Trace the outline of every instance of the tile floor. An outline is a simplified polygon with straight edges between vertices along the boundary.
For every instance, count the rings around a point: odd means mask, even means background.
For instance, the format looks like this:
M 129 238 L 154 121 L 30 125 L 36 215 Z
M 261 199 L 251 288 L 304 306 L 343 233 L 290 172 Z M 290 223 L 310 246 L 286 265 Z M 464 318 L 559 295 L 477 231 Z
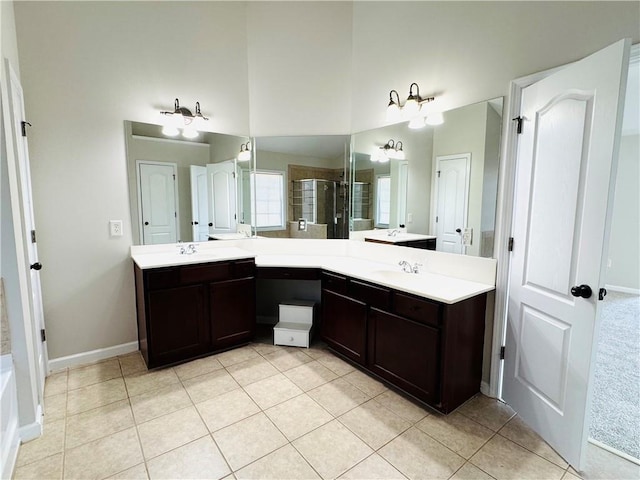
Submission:
M 576 479 L 578 475 L 505 405 L 479 394 L 447 417 L 417 405 L 318 346 L 307 350 L 256 343 L 172 368 L 148 372 L 140 355 L 136 353 L 52 374 L 46 381 L 44 436 L 22 445 L 13 478 L 56 479 L 178 479 L 182 478 L 293 479 L 341 478 L 348 479 Z

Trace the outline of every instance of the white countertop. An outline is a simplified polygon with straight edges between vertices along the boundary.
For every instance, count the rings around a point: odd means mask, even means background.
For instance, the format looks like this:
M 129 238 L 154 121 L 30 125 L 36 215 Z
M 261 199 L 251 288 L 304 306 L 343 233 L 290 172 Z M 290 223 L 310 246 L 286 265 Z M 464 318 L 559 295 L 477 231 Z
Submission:
M 190 254 L 180 254 L 179 249 L 164 251 L 154 251 L 147 253 L 132 253 L 131 257 L 136 264 L 142 269 L 148 269 L 192 264 L 216 262 L 250 258 L 255 258 L 256 255 L 250 251 L 235 247 L 224 247 L 213 249 L 199 249 L 196 253 Z
M 379 234 L 373 233 L 364 236 L 364 240 L 373 240 L 381 242 L 390 243 L 395 243 L 421 240 L 436 239 L 436 236 L 419 234 L 409 233 L 398 233 L 397 235 L 391 236 L 386 233 L 381 233 Z
M 254 258 L 258 267 L 313 268 L 317 268 L 370 282 L 444 303 L 452 304 L 495 289 L 493 285 L 431 272 L 423 267 L 423 272 L 416 274 L 402 272 L 396 261 L 383 258 L 379 261 L 358 257 L 343 251 L 336 251 L 335 255 L 328 250 L 319 255 L 301 253 L 259 252 L 250 251 L 252 244 L 243 242 L 242 247 L 246 244 L 248 248 L 230 247 L 211 248 L 207 243 L 216 243 L 207 241 L 204 245 L 200 244 L 198 253 L 188 255 L 180 255 L 175 245 L 167 246 L 163 249 L 158 246 L 150 247 L 132 247 L 132 259 L 142 269 Z M 377 245 L 378 247 L 391 249 L 393 253 L 405 247 Z

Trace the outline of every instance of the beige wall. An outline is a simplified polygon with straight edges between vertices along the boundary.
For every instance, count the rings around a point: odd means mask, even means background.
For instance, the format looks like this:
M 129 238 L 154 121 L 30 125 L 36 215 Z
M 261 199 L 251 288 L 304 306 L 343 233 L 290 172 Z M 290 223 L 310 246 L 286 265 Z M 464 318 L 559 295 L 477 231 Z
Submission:
M 41 240 L 43 299 L 48 330 L 49 352 L 51 359 L 137 340 L 133 284 L 129 248 L 132 241 L 122 120 L 156 123 L 159 110 L 170 108 L 176 96 L 187 107 L 199 101 L 213 131 L 245 135 L 345 134 L 382 126 L 389 90 L 396 87 L 404 96 L 410 82 L 419 81 L 423 94 L 438 93 L 438 108 L 451 108 L 507 94 L 509 79 L 576 60 L 625 36 L 640 40 L 637 24 L 640 6 L 637 2 L 281 2 L 15 2 L 15 12 L 21 72 L 29 121 L 34 125 L 29 141 L 32 161 L 35 212 Z M 413 196 L 430 189 L 430 166 L 427 160 L 410 173 L 409 202 L 420 205 Z M 108 220 L 124 219 L 124 237 L 108 238 Z M 428 226 L 428 210 L 414 211 L 414 232 Z
M 639 188 L 640 174 L 640 134 L 623 136 L 621 140 L 613 208 L 608 259 L 611 263 L 611 267 L 607 268 L 605 280 L 607 285 L 622 287 L 640 292 L 640 192 Z

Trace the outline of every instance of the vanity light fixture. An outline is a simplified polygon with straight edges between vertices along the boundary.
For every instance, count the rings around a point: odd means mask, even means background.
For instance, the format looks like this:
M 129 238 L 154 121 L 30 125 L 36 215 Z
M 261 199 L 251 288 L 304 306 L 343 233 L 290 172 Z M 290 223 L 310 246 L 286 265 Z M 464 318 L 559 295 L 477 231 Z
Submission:
M 238 154 L 237 159 L 239 161 L 247 161 L 251 159 L 251 142 L 248 142 L 244 144 L 241 144 L 239 156 Z
M 161 111 L 160 113 L 166 116 L 165 123 L 161 133 L 168 136 L 177 136 L 180 132 L 181 127 L 183 137 L 191 139 L 197 137 L 199 133 L 197 128 L 199 124 L 210 119 L 202 115 L 199 102 L 196 102 L 195 109 L 195 114 L 185 107 L 181 107 L 179 103 L 179 99 L 175 98 L 174 111 Z
M 403 144 L 401 140 L 396 142 L 391 138 L 385 145 L 380 147 L 375 150 L 371 156 L 371 162 L 386 163 L 391 159 L 404 160 L 405 156 L 403 149 Z
M 424 127 L 426 125 L 437 125 L 443 123 L 441 112 L 425 115 L 421 112 L 423 103 L 424 104 L 434 101 L 435 97 L 420 97 L 418 84 L 414 82 L 410 86 L 409 94 L 404 105 L 401 105 L 399 95 L 396 90 L 391 90 L 389 94 L 389 101 L 387 109 L 387 121 L 391 123 L 396 123 L 402 119 L 409 120 L 409 128 L 415 129 Z M 432 115 L 437 116 L 433 120 L 429 120 Z

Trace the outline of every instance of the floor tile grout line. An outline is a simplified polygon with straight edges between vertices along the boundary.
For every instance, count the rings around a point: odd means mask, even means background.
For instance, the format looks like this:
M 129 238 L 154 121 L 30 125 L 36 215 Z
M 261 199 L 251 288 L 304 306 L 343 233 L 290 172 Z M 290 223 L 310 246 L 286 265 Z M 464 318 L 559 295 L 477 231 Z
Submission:
M 571 466 L 566 462 L 568 466 L 567 467 L 563 467 L 552 461 L 544 457 L 540 454 L 523 445 L 517 441 L 507 437 L 502 434 L 499 431 L 495 433 L 502 438 L 511 442 L 515 444 L 549 463 L 555 466 L 560 469 L 567 469 Z

